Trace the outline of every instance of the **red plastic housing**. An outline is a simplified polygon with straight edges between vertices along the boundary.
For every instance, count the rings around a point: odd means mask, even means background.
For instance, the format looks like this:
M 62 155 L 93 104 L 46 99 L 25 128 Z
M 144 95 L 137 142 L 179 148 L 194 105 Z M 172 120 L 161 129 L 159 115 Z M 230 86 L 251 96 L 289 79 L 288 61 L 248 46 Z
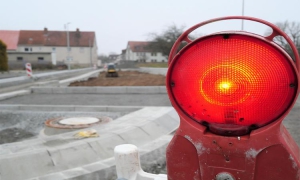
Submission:
M 187 116 L 196 121 L 209 126 L 212 131 L 218 134 L 233 135 L 239 135 L 248 133 L 250 128 L 257 128 L 273 122 L 285 113 L 291 106 L 297 94 L 298 88 L 297 70 L 292 60 L 281 48 L 258 36 L 252 34 L 238 33 L 231 34 L 223 33 L 219 33 L 201 38 L 191 43 L 180 52 L 173 60 L 170 66 L 168 77 L 171 95 L 177 105 Z
M 169 55 L 169 69 L 167 75 L 167 90 L 172 104 L 180 117 L 180 125 L 166 150 L 166 159 L 168 180 L 207 180 L 218 179 L 251 180 L 272 180 L 277 179 L 300 180 L 300 151 L 298 146 L 282 123 L 283 119 L 288 113 L 297 99 L 299 92 L 299 82 L 300 58 L 296 47 L 288 36 L 281 30 L 269 22 L 256 18 L 239 16 L 217 18 L 202 22 L 190 28 L 181 35 L 175 43 Z M 193 41 L 188 38 L 189 33 L 202 26 L 214 22 L 233 19 L 246 20 L 262 23 L 270 27 L 273 31 L 271 35 L 265 37 L 242 31 L 223 32 L 209 35 Z M 291 47 L 295 58 L 294 63 L 288 54 L 272 40 L 277 36 L 282 36 Z M 184 40 L 188 45 L 178 52 L 180 45 Z

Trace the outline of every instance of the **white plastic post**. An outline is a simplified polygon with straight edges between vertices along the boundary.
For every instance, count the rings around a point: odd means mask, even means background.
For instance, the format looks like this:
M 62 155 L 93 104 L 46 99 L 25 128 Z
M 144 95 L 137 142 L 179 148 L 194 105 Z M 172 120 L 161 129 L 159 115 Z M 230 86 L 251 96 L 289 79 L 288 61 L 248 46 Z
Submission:
M 118 180 L 167 180 L 167 175 L 163 174 L 153 174 L 144 172 L 141 168 L 139 156 L 137 147 L 135 145 L 127 144 L 122 144 L 124 145 L 119 145 L 115 147 L 114 151 L 116 166 Z
M 118 178 L 121 178 L 129 180 L 135 180 L 139 171 L 141 170 L 139 157 L 138 152 L 138 150 L 136 146 L 129 144 L 122 144 L 124 145 L 119 145 L 114 148 L 115 157 L 117 174 Z

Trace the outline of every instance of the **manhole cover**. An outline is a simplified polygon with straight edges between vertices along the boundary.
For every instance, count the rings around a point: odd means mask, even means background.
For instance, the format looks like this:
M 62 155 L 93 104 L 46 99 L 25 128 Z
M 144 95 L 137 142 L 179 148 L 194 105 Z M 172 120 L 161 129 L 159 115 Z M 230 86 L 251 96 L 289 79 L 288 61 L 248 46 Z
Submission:
M 72 117 L 74 118 L 69 118 L 63 119 L 58 122 L 59 124 L 68 125 L 84 125 L 96 123 L 100 121 L 98 118 L 90 117 Z
M 53 128 L 72 129 L 78 129 L 87 128 L 96 125 L 104 124 L 109 122 L 113 120 L 112 119 L 108 117 L 70 117 L 66 118 L 62 118 L 48 119 L 45 123 L 46 126 L 49 127 Z

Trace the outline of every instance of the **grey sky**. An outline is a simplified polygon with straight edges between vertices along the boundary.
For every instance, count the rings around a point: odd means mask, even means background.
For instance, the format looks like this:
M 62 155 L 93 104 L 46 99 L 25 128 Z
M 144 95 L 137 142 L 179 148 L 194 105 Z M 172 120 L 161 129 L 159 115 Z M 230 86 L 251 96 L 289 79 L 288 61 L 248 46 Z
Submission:
M 242 15 L 242 0 L 140 0 L 59 0 L 8 0 L 2 2 L 2 7 L 0 13 L 1 20 L 0 25 L 0 30 L 41 30 L 46 27 L 50 30 L 64 30 L 64 24 L 71 22 L 69 29 L 73 31 L 77 28 L 83 31 L 95 31 L 97 36 L 98 54 L 114 52 L 119 54 L 126 47 L 127 41 L 132 40 L 140 41 L 149 40 L 149 33 L 154 32 L 160 32 L 165 29 L 170 25 L 175 24 L 179 26 L 183 25 L 187 28 L 202 21 L 218 17 L 236 15 Z M 287 20 L 300 22 L 300 0 L 245 0 L 245 15 L 260 18 L 272 22 L 281 22 Z M 204 27 L 197 31 L 197 34 L 207 34 L 221 30 L 229 30 L 233 29 L 238 30 L 241 28 L 241 21 L 232 21 L 231 23 L 227 22 L 218 23 Z M 245 30 L 263 34 L 268 29 L 263 26 L 259 26 L 255 23 L 251 23 L 245 22 Z

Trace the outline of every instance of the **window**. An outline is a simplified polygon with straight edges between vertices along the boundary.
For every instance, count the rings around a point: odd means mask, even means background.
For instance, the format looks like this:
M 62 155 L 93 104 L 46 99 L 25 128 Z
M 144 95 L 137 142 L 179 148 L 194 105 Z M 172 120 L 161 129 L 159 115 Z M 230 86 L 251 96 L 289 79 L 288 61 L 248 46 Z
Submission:
M 43 61 L 44 59 L 44 57 L 38 57 L 38 61 Z
M 17 61 L 23 61 L 23 57 L 17 57 Z
M 28 51 L 29 51 L 29 48 L 26 48 L 23 50 Z
M 56 50 L 56 48 L 54 46 L 52 49 L 52 52 L 55 52 Z
M 157 56 L 157 53 L 156 52 L 152 52 L 151 55 L 152 56 Z

